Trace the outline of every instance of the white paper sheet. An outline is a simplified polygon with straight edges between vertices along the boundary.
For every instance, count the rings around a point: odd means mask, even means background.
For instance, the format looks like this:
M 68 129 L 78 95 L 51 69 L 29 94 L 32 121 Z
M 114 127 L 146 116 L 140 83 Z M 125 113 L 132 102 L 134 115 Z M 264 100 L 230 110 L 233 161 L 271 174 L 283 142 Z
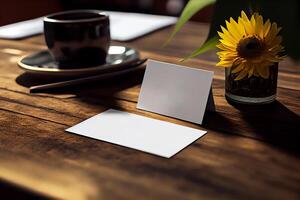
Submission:
M 199 124 L 201 124 L 203 119 L 207 104 L 213 77 L 213 72 L 209 71 L 191 68 L 152 60 L 148 60 L 146 70 L 144 76 L 138 101 L 137 108 L 165 115 Z M 211 104 L 210 107 L 214 107 Z
M 177 18 L 175 17 L 164 16 L 144 14 L 134 13 L 130 13 L 107 11 L 103 11 L 109 14 L 110 19 L 111 37 L 114 40 L 122 41 L 126 41 L 134 39 L 156 30 L 176 23 Z M 0 27 L 0 38 L 9 39 L 17 39 L 33 35 L 43 33 L 43 25 L 42 18 L 37 18 L 30 20 L 16 23 Z
M 111 29 L 111 36 L 113 40 L 126 41 L 134 39 L 156 30 L 176 23 L 177 19 L 176 17 L 164 16 L 144 14 L 135 13 L 113 12 L 107 11 L 110 17 Z
M 187 127 L 178 125 L 171 123 L 142 116 L 112 109 L 110 109 L 84 121 L 66 130 L 66 131 L 104 141 L 135 149 L 167 158 L 171 157 L 206 133 L 206 131 L 204 131 Z
M 0 27 L 0 38 L 9 39 L 18 39 L 22 38 L 27 37 L 38 34 L 43 33 L 43 17 L 30 20 L 15 23 Z

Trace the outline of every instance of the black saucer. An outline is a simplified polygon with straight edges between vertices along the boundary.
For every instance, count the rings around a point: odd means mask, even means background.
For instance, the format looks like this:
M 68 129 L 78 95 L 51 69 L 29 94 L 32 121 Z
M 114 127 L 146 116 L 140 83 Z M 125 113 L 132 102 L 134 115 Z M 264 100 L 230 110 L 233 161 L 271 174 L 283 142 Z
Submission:
M 129 68 L 131 63 L 137 61 L 139 58 L 139 54 L 137 50 L 128 47 L 120 46 L 110 46 L 106 60 L 106 64 L 89 67 L 82 66 L 81 68 L 76 67 L 76 68 L 69 67 L 68 69 L 60 69 L 57 62 L 53 58 L 50 53 L 46 50 L 35 53 L 22 57 L 18 62 L 19 67 L 24 70 L 28 73 L 37 75 L 41 76 L 67 77 L 74 77 L 91 75 L 105 73 L 115 71 L 122 70 L 126 68 Z

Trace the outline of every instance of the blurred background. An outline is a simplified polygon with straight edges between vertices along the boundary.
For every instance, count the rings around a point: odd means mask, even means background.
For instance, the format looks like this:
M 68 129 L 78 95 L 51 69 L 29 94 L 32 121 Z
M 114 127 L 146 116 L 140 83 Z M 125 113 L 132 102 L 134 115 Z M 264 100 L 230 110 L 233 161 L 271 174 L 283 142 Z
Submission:
M 34 18 L 49 14 L 55 12 L 64 10 L 77 9 L 97 9 L 102 10 L 121 11 L 143 13 L 164 15 L 175 16 L 179 16 L 182 10 L 188 1 L 189 0 L 111 0 L 107 1 L 103 0 L 25 0 L 10 0 L 1 2 L 0 13 L 0 26 L 16 22 Z M 201 22 L 210 22 L 213 10 L 213 6 L 209 6 L 194 16 L 193 20 Z
M 0 26 L 34 18 L 39 17 L 55 12 L 74 9 L 92 9 L 143 13 L 160 15 L 179 16 L 188 1 L 189 0 L 25 0 L 11 0 L 1 2 L 0 13 Z M 220 28 L 220 25 L 225 25 L 225 19 L 232 17 L 236 19 L 240 14 L 241 10 L 251 13 L 257 11 L 264 16 L 265 19 L 268 18 L 273 21 L 283 28 L 281 32 L 283 37 L 283 43 L 289 56 L 300 60 L 300 50 L 299 52 L 300 41 L 298 37 L 300 33 L 300 5 L 300 0 L 274 0 L 270 1 L 258 0 L 216 0 L 215 4 L 204 8 L 195 15 L 191 20 L 199 22 L 210 23 L 211 25 L 209 37 L 214 36 Z

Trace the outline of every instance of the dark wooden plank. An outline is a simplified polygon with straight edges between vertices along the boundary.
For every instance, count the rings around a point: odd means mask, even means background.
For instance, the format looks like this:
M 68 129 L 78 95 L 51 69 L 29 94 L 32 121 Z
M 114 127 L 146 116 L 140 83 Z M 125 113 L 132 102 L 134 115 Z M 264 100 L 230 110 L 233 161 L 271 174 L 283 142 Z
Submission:
M 118 147 L 88 139 L 84 139 L 79 136 L 73 136 L 63 132 L 64 129 L 77 123 L 82 120 L 106 109 L 100 104 L 105 104 L 129 111 L 155 118 L 196 128 L 200 127 L 199 126 L 178 120 L 172 119 L 162 116 L 135 110 L 135 103 L 118 100 L 110 101 L 103 98 L 95 102 L 95 98 L 84 98 L 79 101 L 55 99 L 48 97 L 37 97 L 33 98 L 26 94 L 4 91 L 3 95 L 7 98 L 2 98 L 1 107 L 2 110 L 9 113 L 6 120 L 0 119 L 3 124 L 3 129 L 11 134 L 1 136 L 2 146 L 5 150 L 10 147 L 18 153 L 25 152 L 21 148 L 18 152 L 18 144 L 22 147 L 26 144 L 28 153 L 35 154 L 41 151 L 40 156 L 50 149 L 56 149 L 53 151 L 64 151 L 67 144 L 69 148 L 76 149 L 76 143 L 85 140 L 89 145 L 99 144 L 104 145 L 113 152 L 113 157 L 123 158 L 125 154 L 129 154 L 122 147 Z M 281 165 L 284 163 L 292 163 L 295 168 L 294 176 L 296 176 L 299 163 L 298 156 L 290 155 L 275 146 L 268 145 L 258 141 L 255 142 L 247 138 L 241 139 L 247 141 L 249 140 L 256 145 L 247 147 L 247 142 L 240 142 L 241 148 L 245 148 L 243 152 L 234 146 L 228 147 L 237 141 L 231 138 L 240 138 L 237 136 L 223 134 L 209 130 L 209 134 L 202 139 L 198 141 L 201 145 L 211 145 L 210 142 L 206 143 L 204 138 L 213 137 L 212 142 L 217 144 L 213 148 L 222 148 L 218 151 L 221 151 L 236 162 L 246 166 L 240 168 L 254 167 L 257 170 L 255 166 L 251 165 L 251 162 L 257 162 L 250 159 L 247 154 L 247 148 L 251 149 L 251 153 L 263 154 L 269 165 L 274 165 L 272 159 L 268 160 L 266 158 L 276 156 L 277 158 L 275 163 Z M 188 155 L 194 156 L 200 154 L 198 162 L 210 162 L 214 163 L 216 158 L 212 158 L 210 154 L 211 148 L 206 151 L 201 148 L 192 153 L 188 150 L 193 146 L 176 155 L 184 158 Z M 88 148 L 87 150 L 80 145 L 77 151 L 82 151 L 89 155 L 92 150 Z M 233 150 L 238 154 L 243 154 L 245 161 L 238 157 L 232 157 Z M 127 159 L 134 159 L 136 154 L 145 155 L 132 150 L 126 150 L 132 153 L 132 157 Z M 261 149 L 263 147 L 257 147 L 257 143 L 266 148 L 270 148 L 273 150 L 269 153 Z M 69 156 L 78 156 L 82 158 L 88 155 L 80 155 L 71 151 Z M 99 152 L 93 149 L 93 153 L 95 153 L 102 158 L 107 159 L 105 155 L 99 155 Z M 225 156 L 221 154 L 219 159 L 221 159 L 223 164 L 226 165 L 226 161 L 222 159 Z M 272 172 L 268 170 L 269 174 L 277 174 L 280 172 L 276 170 Z M 298 161 L 287 161 L 285 157 L 292 158 Z M 33 101 L 32 104 L 26 104 L 29 97 Z M 48 142 L 39 140 L 39 138 L 47 138 Z M 25 137 L 31 138 L 30 142 L 26 142 Z M 14 122 L 22 122 L 21 127 Z M 235 187 L 233 182 L 226 183 Z M 12 95 L 18 100 L 12 101 Z M 46 124 L 55 124 L 47 128 Z M 75 138 L 77 142 L 73 142 L 70 138 Z M 26 120 L 18 118 L 28 118 L 32 120 Z M 231 172 L 233 177 L 236 170 Z M 290 166 L 284 170 L 291 170 Z M 216 179 L 213 175 L 209 179 Z M 12 126 L 16 127 L 17 129 L 12 130 Z M 200 183 L 196 182 L 194 184 L 199 186 Z M 19 130 L 24 130 L 21 135 Z M 115 148 L 120 150 L 115 153 Z M 144 171 L 147 175 L 150 172 Z M 180 171 L 185 174 L 187 171 Z M 297 193 L 290 192 L 297 196 Z M 94 159 L 94 155 L 89 158 Z M 203 156 L 208 158 L 203 160 Z M 265 170 L 261 165 L 261 170 Z M 260 187 L 266 188 L 266 185 Z M 58 144 L 55 143 L 59 139 Z M 186 155 L 186 151 L 190 152 Z M 144 156 L 149 158 L 149 155 Z M 187 164 L 186 168 L 190 167 Z M 220 142 L 220 135 L 222 139 Z M 247 180 L 240 180 L 242 182 Z M 271 196 L 264 196 L 265 198 Z M 62 150 L 60 145 L 63 146 Z M 28 183 L 24 184 L 28 186 Z M 34 135 L 29 134 L 34 133 Z
M 217 60 L 215 52 L 210 52 L 184 63 L 188 66 L 215 71 L 213 87 L 217 113 L 206 113 L 203 126 L 198 125 L 135 109 L 143 72 L 134 73 L 121 79 L 114 79 L 41 94 L 28 94 L 28 84 L 37 84 L 31 78 L 23 75 L 21 70 L 17 68 L 16 61 L 19 56 L 45 48 L 43 35 L 20 41 L 12 41 L 0 40 L 0 178 L 37 192 L 59 198 L 78 199 L 134 199 L 143 197 L 143 199 L 255 199 L 300 199 L 300 185 L 299 158 L 300 140 L 298 135 L 300 110 L 298 103 L 300 99 L 300 65 L 288 58 L 280 65 L 278 96 L 278 101 L 274 105 L 259 108 L 234 106 L 227 103 L 224 97 L 224 69 L 214 67 Z M 64 129 L 109 108 L 113 107 L 146 116 L 196 128 L 206 129 L 209 133 L 194 144 L 169 160 L 87 138 L 66 133 Z M 186 26 L 169 46 L 162 49 L 161 45 L 170 32 L 170 27 L 128 43 L 112 43 L 131 46 L 141 51 L 142 56 L 178 64 L 179 59 L 193 50 L 204 41 L 208 30 L 208 25 L 191 23 Z
M 299 198 L 300 175 L 298 169 L 300 163 L 299 159 L 265 143 L 237 136 L 218 133 L 212 131 L 203 138 L 171 159 L 165 159 L 143 153 L 133 150 L 66 133 L 64 129 L 68 126 L 19 114 L 13 111 L 1 110 L 0 177 L 5 180 L 10 180 L 16 184 L 23 185 L 38 192 L 47 194 L 54 197 L 77 199 L 130 199 L 143 196 L 144 199 L 164 199 L 168 198 L 183 199 L 213 198 L 240 199 L 267 199 L 282 198 L 295 199 Z M 64 123 L 71 125 L 74 121 L 64 117 Z
M 299 135 L 294 130 L 299 128 L 299 121 L 300 109 L 297 103 L 300 95 L 298 91 L 278 88 L 278 102 L 270 106 L 257 108 L 249 107 L 235 107 L 227 103 L 224 97 L 223 81 L 215 80 L 213 85 L 214 97 L 216 104 L 217 114 L 208 113 L 205 117 L 204 126 L 210 129 L 243 135 L 250 137 L 268 141 L 288 149 L 299 151 L 300 144 Z M 86 113 L 90 113 L 93 111 L 101 112 L 102 110 L 97 109 L 97 104 L 99 104 L 103 98 L 109 99 L 110 106 L 114 106 L 114 98 L 135 102 L 137 101 L 139 89 L 139 85 L 130 86 L 126 89 L 126 80 L 123 85 L 122 82 L 118 81 L 123 86 L 120 88 L 113 84 L 106 83 L 103 87 L 88 85 L 80 88 L 76 88 L 74 92 L 82 103 L 73 105 L 70 101 L 63 101 L 47 97 L 32 95 L 21 93 L 16 93 L 4 89 L 0 90 L 3 96 L 2 98 L 11 101 L 23 104 L 33 105 L 35 107 L 40 107 L 53 110 L 57 112 L 66 113 L 73 116 L 77 116 L 75 106 L 80 107 Z M 10 104 L 3 104 L 7 108 Z M 53 115 L 52 119 L 59 118 Z M 41 116 L 33 111 L 34 112 L 37 116 Z M 84 115 L 87 117 L 92 115 Z

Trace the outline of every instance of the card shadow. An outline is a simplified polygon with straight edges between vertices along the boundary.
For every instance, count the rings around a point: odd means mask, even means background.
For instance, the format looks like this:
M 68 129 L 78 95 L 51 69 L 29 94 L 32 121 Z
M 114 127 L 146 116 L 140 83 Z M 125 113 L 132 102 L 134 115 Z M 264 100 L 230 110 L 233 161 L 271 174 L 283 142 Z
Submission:
M 204 119 L 203 126 L 209 129 L 233 134 L 241 135 L 263 141 L 268 143 L 275 147 L 295 154 L 300 156 L 300 116 L 295 113 L 280 102 L 276 101 L 268 105 L 255 106 L 247 105 L 243 105 L 231 103 L 232 106 L 240 112 L 240 115 L 235 116 L 229 113 L 230 117 L 227 117 L 225 113 L 209 112 L 207 113 Z M 236 120 L 234 124 L 232 119 L 235 117 L 242 117 L 238 120 Z

